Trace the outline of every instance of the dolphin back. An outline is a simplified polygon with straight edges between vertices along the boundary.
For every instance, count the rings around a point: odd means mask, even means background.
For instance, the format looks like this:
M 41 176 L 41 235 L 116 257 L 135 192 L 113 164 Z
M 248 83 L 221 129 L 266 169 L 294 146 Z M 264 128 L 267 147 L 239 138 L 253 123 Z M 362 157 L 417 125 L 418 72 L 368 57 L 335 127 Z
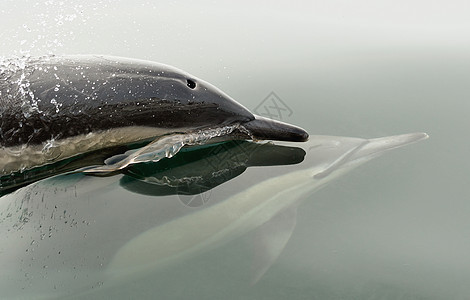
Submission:
M 25 144 L 39 144 L 51 139 L 59 139 L 97 131 L 129 126 L 147 126 L 163 128 L 187 128 L 198 129 L 211 124 L 226 125 L 255 118 L 250 112 L 217 89 L 187 73 L 167 65 L 145 61 L 103 56 L 78 55 L 74 56 L 45 57 L 5 61 L 0 64 L 0 113 L 2 121 L 0 131 L 1 145 L 7 147 Z M 189 88 L 188 83 L 200 82 L 197 88 Z

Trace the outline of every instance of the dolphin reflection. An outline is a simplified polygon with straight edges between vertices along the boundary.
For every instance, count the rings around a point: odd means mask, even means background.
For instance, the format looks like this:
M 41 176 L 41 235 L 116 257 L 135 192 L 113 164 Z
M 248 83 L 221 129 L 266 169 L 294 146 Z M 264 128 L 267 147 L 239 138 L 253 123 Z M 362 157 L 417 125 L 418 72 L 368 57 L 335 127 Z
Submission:
M 208 249 L 241 236 L 257 228 L 266 233 L 259 240 L 266 251 L 261 257 L 263 261 L 254 275 L 253 282 L 259 280 L 277 258 L 290 237 L 295 224 L 296 209 L 300 200 L 333 179 L 361 164 L 389 150 L 427 138 L 427 134 L 417 133 L 366 140 L 362 139 L 315 136 L 305 145 L 308 152 L 306 161 L 301 168 L 283 175 L 269 178 L 239 192 L 222 202 L 184 217 L 176 219 L 151 229 L 132 239 L 116 253 L 107 270 L 108 274 L 113 277 L 127 276 L 132 273 L 142 273 L 153 270 L 159 266 Z M 269 230 L 270 225 L 278 229 Z
M 155 163 L 144 163 L 131 166 L 124 171 L 125 176 L 120 179 L 120 185 L 126 189 L 140 194 L 158 196 L 177 194 L 182 195 L 196 195 L 210 190 L 217 186 L 242 174 L 248 167 L 259 166 L 294 165 L 302 162 L 306 153 L 303 149 L 297 147 L 281 146 L 270 143 L 256 143 L 245 141 L 232 141 L 218 144 L 195 148 L 190 148 L 169 159 L 164 159 Z
M 256 234 L 256 258 L 253 264 L 252 282 L 259 280 L 277 259 L 294 230 L 297 207 L 319 188 L 359 165 L 389 150 L 425 139 L 427 134 L 417 133 L 373 139 L 323 136 L 312 136 L 308 142 L 293 146 L 288 142 L 273 144 L 259 144 L 248 142 L 233 142 L 184 150 L 172 158 L 149 164 L 136 165 L 117 175 L 103 178 L 77 174 L 56 176 L 32 183 L 0 198 L 0 282 L 0 289 L 5 297 L 50 297 L 51 290 L 56 295 L 81 293 L 92 287 L 115 288 L 133 278 L 156 272 L 175 263 L 198 255 L 251 233 Z M 205 191 L 211 192 L 210 201 L 204 205 L 188 205 L 182 199 Z

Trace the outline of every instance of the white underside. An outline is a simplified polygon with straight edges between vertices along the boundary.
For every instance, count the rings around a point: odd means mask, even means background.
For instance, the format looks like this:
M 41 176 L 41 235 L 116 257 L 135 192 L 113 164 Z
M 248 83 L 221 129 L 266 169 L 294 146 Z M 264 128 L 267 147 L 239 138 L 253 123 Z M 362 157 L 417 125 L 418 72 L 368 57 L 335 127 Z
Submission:
M 6 147 L 0 148 L 0 175 L 5 175 L 16 171 L 30 169 L 34 167 L 45 165 L 54 162 L 88 152 L 109 147 L 117 146 L 150 139 L 176 131 L 163 128 L 145 127 L 132 126 L 128 127 L 116 128 L 104 131 L 95 132 L 84 135 L 80 135 L 59 140 L 50 140 L 42 144 L 34 145 L 25 145 L 13 147 Z

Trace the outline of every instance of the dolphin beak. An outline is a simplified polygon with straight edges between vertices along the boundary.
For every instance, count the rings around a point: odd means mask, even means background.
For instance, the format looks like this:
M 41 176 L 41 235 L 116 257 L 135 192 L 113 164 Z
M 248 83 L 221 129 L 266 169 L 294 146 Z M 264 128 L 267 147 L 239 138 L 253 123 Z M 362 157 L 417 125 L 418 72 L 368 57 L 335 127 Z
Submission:
M 293 141 L 291 142 L 304 142 L 308 140 L 308 133 L 302 128 L 279 121 L 270 119 L 263 117 L 255 115 L 255 119 L 243 124 L 243 127 L 248 130 L 255 139 L 266 140 Z
M 397 148 L 429 138 L 428 134 L 419 132 L 418 133 L 414 133 L 398 135 L 372 139 L 369 139 L 367 143 L 365 143 L 358 148 L 351 156 L 351 160 L 369 159 L 380 155 L 384 152 L 393 149 Z

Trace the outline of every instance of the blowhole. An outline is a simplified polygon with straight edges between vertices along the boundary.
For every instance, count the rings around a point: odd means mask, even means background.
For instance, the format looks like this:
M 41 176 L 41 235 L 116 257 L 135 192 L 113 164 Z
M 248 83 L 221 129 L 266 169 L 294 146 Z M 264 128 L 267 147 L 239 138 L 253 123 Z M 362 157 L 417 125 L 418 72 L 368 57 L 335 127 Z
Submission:
M 189 88 L 193 89 L 197 86 L 196 85 L 195 81 L 191 80 L 192 79 L 187 79 L 187 85 Z

